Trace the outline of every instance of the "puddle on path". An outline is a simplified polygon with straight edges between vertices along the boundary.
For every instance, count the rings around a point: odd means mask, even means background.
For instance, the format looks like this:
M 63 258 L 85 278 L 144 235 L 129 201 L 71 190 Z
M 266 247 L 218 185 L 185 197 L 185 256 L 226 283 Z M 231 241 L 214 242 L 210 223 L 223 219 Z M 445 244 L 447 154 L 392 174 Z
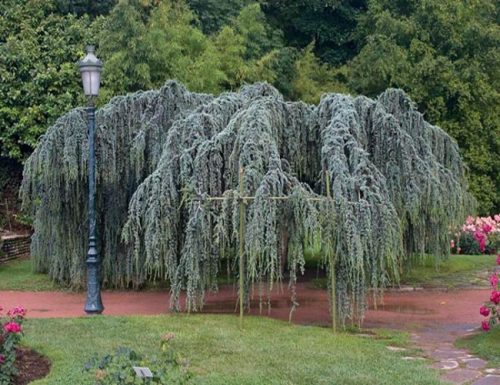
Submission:
M 433 314 L 437 311 L 430 309 L 424 308 L 416 306 L 415 305 L 406 303 L 407 304 L 392 304 L 388 305 L 388 304 L 384 305 L 378 304 L 376 309 L 372 306 L 369 307 L 370 310 L 383 311 L 400 313 L 407 314 L 415 314 L 420 315 Z
M 258 311 L 261 307 L 264 314 L 269 308 L 274 310 L 281 309 L 285 309 L 289 310 L 292 305 L 291 299 L 287 298 L 272 299 L 270 302 L 264 297 L 260 303 L 259 298 L 250 300 L 250 307 L 252 311 Z M 238 310 L 237 299 L 226 299 L 222 300 L 209 301 L 204 304 L 202 312 L 209 313 L 231 313 Z M 298 301 L 300 307 L 314 306 L 320 301 L 314 298 L 303 298 Z

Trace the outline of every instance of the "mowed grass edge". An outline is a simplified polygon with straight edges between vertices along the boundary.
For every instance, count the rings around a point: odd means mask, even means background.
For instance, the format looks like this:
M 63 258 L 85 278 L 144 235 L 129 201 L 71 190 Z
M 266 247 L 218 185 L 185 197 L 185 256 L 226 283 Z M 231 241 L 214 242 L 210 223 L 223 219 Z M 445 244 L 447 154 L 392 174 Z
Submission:
M 459 339 L 455 342 L 455 345 L 460 348 L 464 348 L 468 350 L 472 353 L 488 361 L 488 366 L 494 368 L 500 368 L 500 325 L 498 325 L 487 332 L 479 332 L 473 335 L 464 337 Z
M 239 330 L 237 317 L 230 315 L 182 315 L 115 317 L 103 316 L 66 319 L 32 319 L 27 322 L 24 343 L 48 356 L 53 364 L 51 374 L 43 380 L 36 381 L 32 385 L 94 384 L 92 375 L 83 370 L 86 361 L 96 353 L 101 355 L 112 352 L 120 346 L 126 346 L 144 354 L 152 355 L 157 354 L 161 334 L 168 332 L 176 333 L 173 346 L 178 354 L 189 360 L 191 370 L 195 375 L 191 384 L 267 385 L 290 384 L 304 385 L 321 384 L 356 385 L 393 385 L 397 384 L 432 385 L 440 384 L 436 372 L 425 367 L 425 362 L 403 360 L 403 353 L 388 351 L 386 344 L 401 343 L 401 334 L 384 332 L 373 338 L 361 337 L 346 333 L 333 334 L 329 329 L 310 326 L 298 326 L 262 317 L 245 317 L 243 330 Z

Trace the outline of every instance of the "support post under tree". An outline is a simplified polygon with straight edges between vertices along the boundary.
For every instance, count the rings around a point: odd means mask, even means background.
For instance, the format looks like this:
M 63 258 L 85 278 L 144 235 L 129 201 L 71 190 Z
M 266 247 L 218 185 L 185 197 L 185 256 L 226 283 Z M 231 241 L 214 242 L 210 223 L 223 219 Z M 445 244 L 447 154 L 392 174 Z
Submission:
M 331 288 L 331 307 L 332 327 L 333 333 L 336 333 L 336 287 L 335 254 L 333 250 L 330 257 L 330 272 L 331 278 L 330 276 L 331 282 L 330 281 Z M 326 188 L 327 198 L 329 199 L 331 198 L 330 185 L 330 176 L 329 172 L 326 172 Z
M 240 194 L 239 201 L 239 212 L 240 216 L 239 221 L 239 311 L 240 309 L 239 322 L 240 328 L 244 327 L 243 326 L 244 300 L 244 246 L 245 220 L 245 203 L 243 198 L 244 190 L 243 182 L 244 170 L 243 168 L 240 168 L 239 177 L 239 190 Z

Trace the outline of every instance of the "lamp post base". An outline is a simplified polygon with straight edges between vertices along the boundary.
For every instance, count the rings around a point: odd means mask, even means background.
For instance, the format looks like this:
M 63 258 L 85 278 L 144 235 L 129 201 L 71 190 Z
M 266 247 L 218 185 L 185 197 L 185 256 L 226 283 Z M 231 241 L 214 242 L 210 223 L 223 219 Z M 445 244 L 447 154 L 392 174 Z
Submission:
M 87 297 L 86 302 L 84 310 L 87 314 L 101 314 L 104 309 L 102 302 L 98 278 L 98 266 L 97 261 L 87 261 Z

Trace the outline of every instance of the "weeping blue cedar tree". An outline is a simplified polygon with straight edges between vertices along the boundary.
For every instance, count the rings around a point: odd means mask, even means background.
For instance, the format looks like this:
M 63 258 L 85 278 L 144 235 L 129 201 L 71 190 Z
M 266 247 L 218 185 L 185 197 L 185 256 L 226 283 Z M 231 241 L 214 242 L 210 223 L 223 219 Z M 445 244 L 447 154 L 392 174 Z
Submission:
M 321 254 L 328 272 L 335 275 L 337 313 L 343 322 L 348 318 L 362 319 L 368 290 L 380 290 L 398 280 L 400 269 L 411 255 L 429 253 L 446 256 L 449 250 L 448 226 L 461 223 L 472 200 L 466 188 L 465 171 L 456 142 L 441 129 L 426 122 L 402 90 L 388 89 L 375 99 L 326 93 L 317 105 L 286 101 L 278 91 L 268 84 L 259 83 L 217 96 L 189 92 L 177 82 L 169 81 L 161 89 L 116 97 L 97 111 L 97 202 L 102 282 L 107 287 L 137 287 L 154 280 L 168 281 L 171 286 L 171 307 L 195 311 L 202 308 L 205 292 L 216 289 L 222 261 L 226 261 L 231 275 L 237 276 L 239 244 L 244 242 L 245 292 L 247 300 L 253 287 L 257 287 L 260 299 L 266 301 L 274 285 L 288 279 L 293 294 L 297 275 L 304 271 L 304 248 L 313 248 Z M 75 109 L 62 117 L 50 128 L 26 163 L 21 191 L 24 207 L 35 217 L 32 254 L 36 269 L 49 274 L 54 280 L 76 287 L 84 286 L 87 207 L 87 140 L 85 115 L 83 109 Z M 244 213 L 245 229 L 242 240 L 239 231 L 241 194 L 255 198 L 246 202 Z M 186 294 L 185 304 L 179 300 L 183 290 Z M 218 201 L 206 199 L 213 196 L 224 197 Z M 240 179 L 240 169 L 244 169 L 244 177 Z M 327 189 L 332 199 L 325 199 Z M 285 278 L 283 264 L 289 273 Z

